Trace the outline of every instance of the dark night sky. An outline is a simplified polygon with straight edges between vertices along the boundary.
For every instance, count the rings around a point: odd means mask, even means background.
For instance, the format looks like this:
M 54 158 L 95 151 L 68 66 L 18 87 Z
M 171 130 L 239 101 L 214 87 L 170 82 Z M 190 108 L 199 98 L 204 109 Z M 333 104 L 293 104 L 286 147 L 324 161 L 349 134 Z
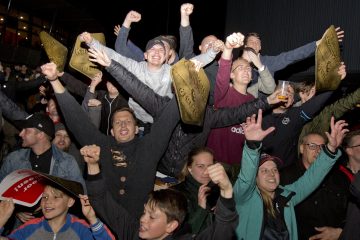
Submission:
M 76 0 L 72 1 L 68 0 L 33 0 L 29 1 L 17 0 L 0 0 L 1 5 L 7 6 L 11 1 L 11 9 L 18 9 L 46 19 L 53 24 L 54 30 L 58 25 L 64 28 L 71 33 L 67 44 L 70 48 L 75 40 L 77 35 L 84 31 L 95 32 L 103 32 L 106 36 L 108 45 L 112 47 L 115 41 L 113 30 L 115 24 L 122 24 L 127 13 L 131 10 L 139 11 L 142 15 L 142 20 L 138 23 L 133 23 L 130 38 L 138 45 L 143 48 L 148 40 L 160 34 L 169 34 L 178 35 L 178 30 L 180 22 L 180 7 L 182 3 L 187 2 L 193 3 L 195 7 L 194 12 L 191 17 L 191 22 L 194 32 L 195 44 L 199 43 L 203 37 L 210 34 L 214 34 L 222 38 L 225 27 L 226 0 L 215 5 L 212 1 L 196 0 L 189 1 L 179 0 L 103 0 L 97 2 L 97 4 L 92 4 L 87 0 Z
M 126 15 L 131 10 L 139 11 L 142 15 L 142 20 L 138 23 L 133 23 L 130 38 L 136 43 L 143 48 L 148 40 L 160 34 L 169 34 L 177 36 L 180 23 L 180 8 L 181 4 L 188 1 L 170 0 L 160 0 L 144 1 L 137 0 L 133 1 L 123 1 L 115 7 L 111 7 L 110 3 L 89 10 L 93 15 L 94 17 L 99 19 L 110 42 L 114 43 L 115 39 L 113 33 L 113 28 L 115 24 L 121 24 Z M 210 34 L 214 34 L 222 38 L 225 27 L 225 21 L 226 1 L 223 1 L 220 6 L 212 4 L 210 1 L 199 0 L 195 1 L 189 1 L 194 4 L 195 8 L 190 20 L 193 28 L 195 41 L 196 46 L 200 42 L 203 37 Z

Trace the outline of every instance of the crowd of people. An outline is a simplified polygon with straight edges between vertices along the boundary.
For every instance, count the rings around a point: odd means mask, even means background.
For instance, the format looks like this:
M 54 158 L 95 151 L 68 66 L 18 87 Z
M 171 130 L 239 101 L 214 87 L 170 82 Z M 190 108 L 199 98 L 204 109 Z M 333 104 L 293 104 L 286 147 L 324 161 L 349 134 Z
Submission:
M 165 239 L 194 239 L 285 240 L 308 239 L 313 240 L 360 239 L 360 232 L 356 224 L 360 222 L 359 194 L 360 190 L 360 134 L 359 125 L 349 125 L 342 117 L 360 104 L 360 90 L 356 89 L 349 95 L 330 103 L 330 99 L 334 91 L 317 91 L 315 81 L 291 82 L 281 93 L 273 74 L 298 61 L 313 56 L 320 39 L 276 56 L 261 55 L 261 39 L 258 33 L 233 33 L 222 40 L 213 35 L 206 36 L 199 46 L 199 55 L 195 53 L 190 17 L 194 9 L 193 4 L 185 3 L 180 8 L 179 44 L 174 36 L 162 35 L 149 39 L 144 51 L 129 39 L 131 25 L 141 20 L 141 14 L 131 10 L 126 16 L 122 25 L 115 26 L 114 32 L 117 37 L 114 48 L 102 44 L 86 31 L 78 36 L 88 47 L 89 60 L 104 69 L 86 81 L 69 72 L 59 70 L 54 62 L 47 63 L 30 73 L 25 66 L 0 66 L 0 98 L 1 130 L 0 181 L 17 169 L 31 169 L 56 180 L 47 181 L 39 203 L 31 208 L 18 205 L 10 198 L 0 198 L 0 235 L 10 239 Z M 201 127 L 184 123 L 175 84 L 174 67 L 185 62 L 189 65 L 187 76 L 191 76 L 202 68 L 208 78 L 209 91 Z M 342 61 L 337 68 L 338 79 L 346 79 L 346 66 Z M 344 32 L 336 27 L 337 41 L 342 42 Z M 158 185 L 159 176 L 166 176 L 161 182 L 171 179 L 171 184 Z M 239 57 L 233 56 L 233 50 L 241 49 Z

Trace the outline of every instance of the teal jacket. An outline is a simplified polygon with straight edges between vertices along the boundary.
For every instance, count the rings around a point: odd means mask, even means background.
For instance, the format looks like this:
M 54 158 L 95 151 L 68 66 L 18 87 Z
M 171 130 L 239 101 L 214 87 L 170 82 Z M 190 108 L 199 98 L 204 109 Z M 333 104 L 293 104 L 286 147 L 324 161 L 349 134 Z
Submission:
M 256 179 L 258 168 L 260 153 L 260 148 L 252 150 L 245 144 L 243 152 L 242 166 L 236 182 L 234 186 L 234 191 L 236 206 L 239 216 L 239 224 L 237 227 L 236 232 L 238 240 L 258 240 L 261 236 L 263 221 L 263 202 L 259 190 L 256 185 Z M 286 197 L 292 192 L 296 193 L 287 204 L 289 205 L 284 208 L 284 217 L 289 234 L 291 240 L 297 240 L 298 238 L 297 227 L 294 207 L 315 190 L 325 177 L 341 154 L 341 153 L 338 149 L 335 155 L 332 154 L 324 148 L 320 153 L 317 159 L 305 173 L 305 174 L 292 184 L 284 186 L 278 186 L 284 190 L 281 194 Z

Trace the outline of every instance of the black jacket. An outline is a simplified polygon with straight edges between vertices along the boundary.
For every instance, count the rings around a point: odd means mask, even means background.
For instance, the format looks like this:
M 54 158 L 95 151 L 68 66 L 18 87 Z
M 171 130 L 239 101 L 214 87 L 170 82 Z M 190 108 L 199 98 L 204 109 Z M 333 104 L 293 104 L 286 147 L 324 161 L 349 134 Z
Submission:
M 337 228 L 341 228 L 344 226 L 349 194 L 349 190 L 350 180 L 343 171 L 339 170 L 341 165 L 337 164 L 331 170 L 317 189 L 309 196 L 295 207 L 296 216 L 298 228 L 299 238 L 301 240 L 307 240 L 312 236 L 319 233 L 313 228 L 327 226 Z M 282 170 L 281 175 L 280 184 L 285 185 L 293 183 L 304 174 L 306 170 L 301 161 L 297 161 L 296 163 Z
M 136 219 L 131 212 L 126 210 L 122 205 L 118 203 L 106 189 L 105 182 L 100 174 L 91 176 L 86 182 L 89 194 L 90 201 L 92 205 L 96 210 L 99 215 L 109 227 L 117 236 L 118 240 L 138 240 L 139 220 Z M 238 223 L 238 215 L 235 208 L 235 203 L 233 198 L 227 199 L 220 197 L 216 207 L 214 223 L 196 236 L 189 233 L 185 234 L 175 234 L 164 239 L 165 240 L 185 240 L 196 239 L 201 240 L 205 239 L 224 240 L 230 240 L 234 239 L 235 229 Z
M 154 185 L 157 164 L 165 150 L 172 132 L 179 120 L 179 112 L 175 98 L 164 106 L 164 110 L 153 125 L 150 133 L 140 139 L 136 137 L 131 141 L 124 143 L 117 143 L 114 137 L 102 134 L 90 121 L 85 112 L 71 95 L 66 91 L 61 94 L 55 94 L 65 120 L 66 125 L 81 146 L 95 144 L 101 147 L 100 161 L 107 187 L 115 199 L 137 217 L 142 213 L 143 205 L 146 202 L 148 193 L 153 189 Z
M 288 109 L 283 113 L 270 113 L 263 116 L 262 127 L 266 129 L 273 126 L 275 130 L 265 137 L 263 141 L 263 151 L 271 155 L 279 157 L 284 163 L 282 167 L 290 166 L 297 158 L 297 153 L 298 139 L 303 126 L 315 116 L 321 109 L 332 94 L 332 92 L 325 92 L 310 99 L 299 107 L 292 107 Z
M 88 86 L 68 73 L 65 72 L 61 79 L 66 85 L 68 91 L 77 95 L 84 97 L 89 94 L 94 98 L 98 99 L 101 103 L 101 113 L 100 124 L 99 128 L 102 133 L 109 135 L 111 135 L 110 131 L 111 129 L 111 116 L 114 110 L 128 106 L 127 100 L 120 94 L 114 99 L 110 99 L 107 91 L 101 90 L 97 90 L 94 94 L 88 93 Z M 87 110 L 87 102 L 82 106 Z
M 196 147 L 204 146 L 211 129 L 216 128 L 230 126 L 245 121 L 246 117 L 257 113 L 258 109 L 270 110 L 270 105 L 268 104 L 266 99 L 257 99 L 237 107 L 230 108 L 214 109 L 208 106 L 205 113 L 203 125 L 202 127 L 198 127 L 182 124 L 177 125 L 172 135 L 167 149 L 159 164 L 158 170 L 163 173 L 172 176 L 177 176 L 181 171 L 186 161 L 186 157 L 190 150 Z M 112 60 L 111 65 L 106 69 L 131 96 L 149 113 L 156 119 L 158 118 L 167 102 L 171 100 L 167 97 L 163 97 L 158 95 L 151 89 L 144 84 L 117 62 Z
M 341 235 L 339 239 L 340 240 L 356 240 L 360 239 L 360 185 L 360 173 L 358 172 L 355 176 L 355 177 L 350 186 L 350 192 L 352 195 L 351 201 L 349 202 L 346 219 L 346 223 L 344 227 Z

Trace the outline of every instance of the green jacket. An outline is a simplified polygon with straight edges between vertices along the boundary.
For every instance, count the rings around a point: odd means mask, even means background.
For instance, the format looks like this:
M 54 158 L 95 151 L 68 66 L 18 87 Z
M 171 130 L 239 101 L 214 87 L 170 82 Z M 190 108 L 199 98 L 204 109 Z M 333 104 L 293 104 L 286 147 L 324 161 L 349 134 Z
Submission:
M 299 143 L 302 138 L 309 133 L 317 133 L 325 137 L 325 132 L 329 130 L 329 123 L 332 115 L 337 119 L 341 117 L 346 113 L 356 107 L 356 104 L 360 103 L 360 88 L 359 88 L 347 96 L 338 100 L 332 104 L 327 106 L 310 122 L 306 124 L 303 128 L 301 133 L 299 137 Z
M 186 197 L 188 206 L 186 219 L 187 223 L 191 226 L 191 231 L 194 235 L 199 233 L 215 221 L 215 215 L 210 209 L 215 206 L 209 206 L 207 203 L 207 209 L 204 209 L 198 205 L 198 193 L 199 189 L 202 184 L 198 182 L 189 174 L 184 181 L 172 187 L 173 188 L 183 193 Z M 219 194 L 216 195 L 219 196 Z
M 240 240 L 256 240 L 261 239 L 261 234 L 263 223 L 263 202 L 259 190 L 256 185 L 256 179 L 260 154 L 260 148 L 252 150 L 245 144 L 243 153 L 242 166 L 236 182 L 234 186 L 234 194 L 236 203 L 236 207 L 239 215 L 239 224 L 236 230 L 237 238 Z M 305 173 L 305 174 L 292 184 L 283 187 L 278 186 L 284 190 L 281 195 L 286 197 L 292 192 L 296 193 L 288 203 L 288 206 L 284 208 L 284 218 L 289 234 L 291 240 L 297 240 L 298 238 L 297 227 L 294 207 L 315 190 L 340 156 L 341 152 L 337 149 L 337 153 L 333 155 L 324 148 L 320 153 L 318 158 Z

